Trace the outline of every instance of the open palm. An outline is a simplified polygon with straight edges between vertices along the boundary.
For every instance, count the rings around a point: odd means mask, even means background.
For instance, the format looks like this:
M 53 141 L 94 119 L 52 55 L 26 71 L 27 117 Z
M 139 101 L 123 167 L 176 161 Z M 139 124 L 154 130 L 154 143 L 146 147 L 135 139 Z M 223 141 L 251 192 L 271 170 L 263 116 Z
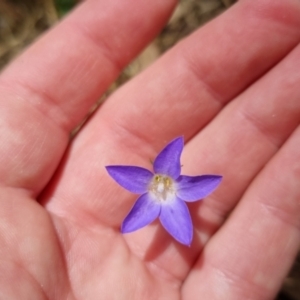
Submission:
M 176 0 L 113 0 L 88 0 L 22 55 L 2 73 L 0 80 L 1 105 L 0 148 L 0 230 L 1 234 L 0 293 L 1 299 L 212 299 L 273 299 L 299 248 L 300 180 L 300 83 L 300 5 L 299 1 L 264 0 L 260 1 L 242 0 L 225 13 L 177 45 L 144 72 L 115 92 L 98 110 L 70 143 L 70 131 L 84 118 L 90 108 L 128 62 L 159 32 L 175 5 Z M 194 225 L 194 238 L 190 248 L 179 244 L 156 222 L 132 234 L 120 235 L 119 227 L 137 197 L 116 185 L 106 172 L 105 165 L 124 164 L 151 168 L 150 160 L 173 138 L 181 135 L 185 137 L 186 146 L 182 158 L 182 174 L 222 174 L 224 178 L 218 190 L 205 200 L 189 205 Z

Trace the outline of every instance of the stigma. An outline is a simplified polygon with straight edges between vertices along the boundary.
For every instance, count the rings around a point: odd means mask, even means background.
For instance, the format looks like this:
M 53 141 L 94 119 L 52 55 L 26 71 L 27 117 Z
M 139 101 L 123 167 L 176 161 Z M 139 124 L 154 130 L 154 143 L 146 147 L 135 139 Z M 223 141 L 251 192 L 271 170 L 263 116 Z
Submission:
M 149 191 L 153 193 L 156 197 L 159 200 L 166 201 L 169 197 L 174 195 L 175 193 L 174 184 L 173 179 L 168 176 L 155 174 L 157 175 L 154 175 L 152 180 L 150 183 L 149 187 Z

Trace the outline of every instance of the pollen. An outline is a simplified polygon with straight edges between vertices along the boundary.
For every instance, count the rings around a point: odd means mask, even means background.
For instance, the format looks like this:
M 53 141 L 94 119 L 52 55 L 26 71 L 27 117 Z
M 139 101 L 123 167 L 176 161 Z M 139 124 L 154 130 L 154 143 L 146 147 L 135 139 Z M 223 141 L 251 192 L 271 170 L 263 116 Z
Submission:
M 154 176 L 149 186 L 149 191 L 153 193 L 156 197 L 159 200 L 163 200 L 163 201 L 167 200 L 168 197 L 174 195 L 175 191 L 174 188 L 174 184 L 172 178 L 169 177 L 164 175 L 154 175 Z

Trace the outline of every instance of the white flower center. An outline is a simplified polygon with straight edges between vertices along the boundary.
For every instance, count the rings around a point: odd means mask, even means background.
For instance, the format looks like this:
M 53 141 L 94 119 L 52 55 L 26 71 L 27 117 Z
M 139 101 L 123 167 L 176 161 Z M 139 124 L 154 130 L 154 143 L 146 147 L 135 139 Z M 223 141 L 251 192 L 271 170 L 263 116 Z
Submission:
M 173 196 L 175 193 L 174 183 L 172 178 L 169 177 L 164 175 L 160 175 L 156 174 L 157 175 L 154 175 L 152 180 L 149 186 L 149 191 L 151 192 L 155 195 L 157 199 L 165 201 L 169 196 Z

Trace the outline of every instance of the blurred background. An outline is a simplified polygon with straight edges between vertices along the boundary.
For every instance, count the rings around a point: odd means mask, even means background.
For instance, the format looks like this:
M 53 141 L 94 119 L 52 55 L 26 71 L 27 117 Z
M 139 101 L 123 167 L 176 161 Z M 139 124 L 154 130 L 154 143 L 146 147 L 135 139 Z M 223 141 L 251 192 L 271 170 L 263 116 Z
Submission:
M 79 4 L 80 0 L 0 0 L 0 71 L 17 55 L 27 46 L 33 42 L 41 34 L 47 30 L 72 10 L 75 6 Z M 140 54 L 140 56 L 127 67 L 111 87 L 105 96 L 145 68 L 164 52 L 182 38 L 190 33 L 197 28 L 224 11 L 236 2 L 236 0 L 179 0 L 179 4 L 172 17 L 169 22 L 158 37 Z M 287 277 L 279 294 L 275 300 L 300 300 L 300 256 L 298 256 L 290 273 Z M 274 264 L 281 263 L 274 261 Z

